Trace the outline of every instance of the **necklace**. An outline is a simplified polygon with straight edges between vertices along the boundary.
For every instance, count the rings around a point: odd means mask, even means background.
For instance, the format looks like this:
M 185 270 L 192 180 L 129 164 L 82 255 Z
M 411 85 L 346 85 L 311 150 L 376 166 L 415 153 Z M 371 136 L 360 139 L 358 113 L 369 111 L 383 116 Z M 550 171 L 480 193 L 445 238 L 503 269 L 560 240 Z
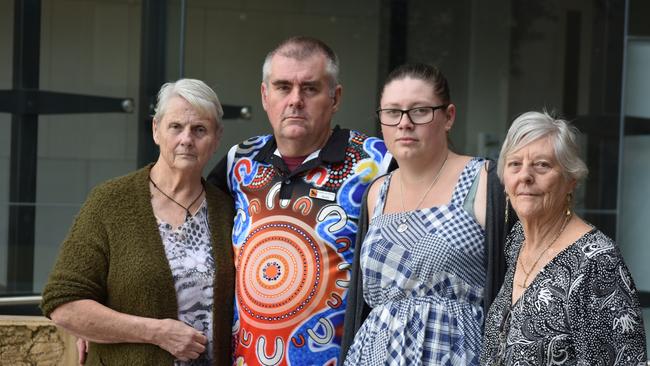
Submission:
M 542 252 L 538 256 L 531 267 L 527 271 L 521 258 L 521 255 L 518 256 L 518 261 L 521 269 L 524 271 L 525 275 L 524 281 L 520 284 L 516 284 L 521 288 L 526 289 L 530 284 L 526 284 L 530 275 L 540 260 L 546 253 L 555 243 L 559 237 L 566 227 L 572 215 L 569 213 L 566 217 L 560 229 L 554 237 Z M 526 245 L 526 242 L 523 243 Z
M 183 205 L 167 194 L 160 188 L 157 185 L 153 180 L 149 174 L 149 180 L 152 184 L 154 188 L 164 195 L 167 198 L 182 208 L 186 211 L 186 220 L 191 217 L 190 209 L 197 201 L 202 195 L 204 193 L 205 189 L 205 188 L 202 183 L 202 188 L 200 193 L 199 194 L 187 207 Z
M 439 178 L 445 166 L 448 159 L 448 153 L 443 163 L 436 174 L 436 175 L 427 189 L 413 211 L 410 212 L 402 218 L 397 230 L 400 233 L 402 233 L 409 229 L 409 227 L 406 222 L 410 218 L 414 211 L 417 211 L 427 195 L 435 184 Z M 405 213 L 406 210 L 403 197 L 404 197 L 403 181 L 400 174 L 400 196 L 402 208 Z

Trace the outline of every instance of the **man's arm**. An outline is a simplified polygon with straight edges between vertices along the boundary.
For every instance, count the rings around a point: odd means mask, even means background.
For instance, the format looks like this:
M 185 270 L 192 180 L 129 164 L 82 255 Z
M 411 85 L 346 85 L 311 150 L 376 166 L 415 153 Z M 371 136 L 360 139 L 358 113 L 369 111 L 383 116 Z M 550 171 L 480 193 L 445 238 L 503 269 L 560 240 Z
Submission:
M 575 343 L 575 357 L 577 364 L 592 365 L 600 364 L 619 365 L 644 365 L 647 359 L 645 334 L 642 311 L 639 305 L 637 290 L 631 275 L 618 249 L 613 249 L 594 254 L 582 264 L 574 280 L 570 284 L 566 310 L 572 337 Z M 597 247 L 602 242 L 592 241 L 590 245 Z
M 147 343 L 156 345 L 170 353 L 179 360 L 186 361 L 197 358 L 204 351 L 207 339 L 202 333 L 178 320 L 172 319 L 158 319 L 142 317 L 117 312 L 93 300 L 77 300 L 62 305 L 56 308 L 50 315 L 54 323 L 76 336 L 95 343 Z

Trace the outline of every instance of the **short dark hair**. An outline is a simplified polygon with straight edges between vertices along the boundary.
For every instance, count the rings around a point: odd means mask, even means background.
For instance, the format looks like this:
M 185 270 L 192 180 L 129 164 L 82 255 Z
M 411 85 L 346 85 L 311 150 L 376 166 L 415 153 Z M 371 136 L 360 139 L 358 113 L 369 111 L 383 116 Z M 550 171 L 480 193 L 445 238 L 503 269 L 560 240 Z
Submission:
M 270 74 L 272 58 L 277 54 L 282 56 L 299 60 L 303 60 L 316 54 L 323 54 L 326 58 L 326 71 L 330 78 L 330 90 L 333 92 L 338 83 L 339 65 L 339 61 L 338 57 L 331 47 L 321 40 L 312 37 L 304 36 L 294 36 L 283 41 L 267 54 L 263 66 L 263 82 L 268 83 L 268 78 Z

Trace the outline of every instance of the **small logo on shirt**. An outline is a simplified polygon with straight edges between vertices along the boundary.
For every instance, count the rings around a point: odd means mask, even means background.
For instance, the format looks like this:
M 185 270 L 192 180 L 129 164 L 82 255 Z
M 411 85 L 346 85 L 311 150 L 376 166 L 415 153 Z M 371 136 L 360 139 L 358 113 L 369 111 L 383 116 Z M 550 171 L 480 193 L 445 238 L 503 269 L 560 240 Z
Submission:
M 315 189 L 311 188 L 309 192 L 309 197 L 314 198 L 316 198 L 329 201 L 335 201 L 336 197 L 336 194 L 332 192 Z

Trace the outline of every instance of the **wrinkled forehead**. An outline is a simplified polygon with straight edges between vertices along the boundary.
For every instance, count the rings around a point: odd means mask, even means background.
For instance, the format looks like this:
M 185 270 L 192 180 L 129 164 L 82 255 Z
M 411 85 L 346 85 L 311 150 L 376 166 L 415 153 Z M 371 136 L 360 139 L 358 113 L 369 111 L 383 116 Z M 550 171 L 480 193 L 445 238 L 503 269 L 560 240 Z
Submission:
M 299 59 L 276 54 L 271 60 L 271 64 L 269 76 L 269 81 L 272 83 L 279 80 L 301 83 L 306 82 L 315 82 L 323 80 L 327 78 L 325 58 L 322 55 L 316 54 L 305 58 Z
M 506 157 L 510 157 L 524 155 L 531 157 L 543 157 L 552 159 L 556 159 L 555 148 L 553 141 L 549 135 L 533 136 L 535 135 L 526 135 L 515 141 L 515 142 L 509 152 L 507 152 Z
M 169 100 L 165 109 L 161 117 L 161 121 L 166 123 L 173 122 L 196 123 L 201 123 L 208 122 L 216 124 L 217 123 L 213 116 L 213 114 L 209 109 L 202 105 L 198 104 L 195 105 L 189 102 L 181 96 L 175 96 Z

